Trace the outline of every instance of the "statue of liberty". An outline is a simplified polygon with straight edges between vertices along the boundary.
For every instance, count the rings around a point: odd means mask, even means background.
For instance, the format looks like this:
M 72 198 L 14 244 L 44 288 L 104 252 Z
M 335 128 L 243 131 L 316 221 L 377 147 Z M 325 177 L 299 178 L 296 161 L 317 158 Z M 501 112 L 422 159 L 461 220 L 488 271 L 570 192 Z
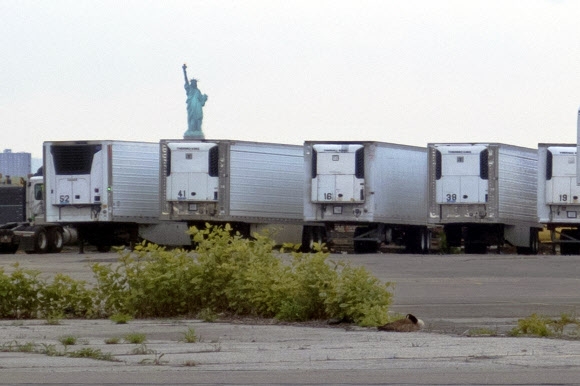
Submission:
M 188 129 L 184 134 L 184 139 L 204 139 L 205 137 L 201 128 L 203 117 L 203 112 L 202 108 L 207 100 L 208 96 L 201 93 L 197 86 L 197 80 L 193 78 L 189 82 L 186 71 L 187 66 L 185 64 L 182 66 L 185 80 L 185 84 L 184 87 L 186 91 L 187 97 L 186 101 L 188 117 Z

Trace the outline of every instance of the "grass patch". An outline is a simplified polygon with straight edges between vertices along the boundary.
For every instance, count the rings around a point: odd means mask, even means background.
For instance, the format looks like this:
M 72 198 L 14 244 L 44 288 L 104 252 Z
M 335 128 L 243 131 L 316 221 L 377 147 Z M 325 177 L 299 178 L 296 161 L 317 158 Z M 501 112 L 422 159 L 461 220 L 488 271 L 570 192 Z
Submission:
M 198 341 L 198 338 L 193 327 L 189 327 L 187 331 L 183 333 L 183 337 L 182 341 L 186 343 L 194 343 Z
M 473 328 L 475 329 L 470 329 L 467 334 L 467 335 L 472 337 L 477 336 L 496 336 L 498 335 L 497 330 L 495 330 L 488 328 Z
M 519 319 L 517 327 L 513 328 L 509 333 L 510 336 L 530 335 L 534 336 L 547 337 L 555 335 L 561 335 L 564 331 L 564 327 L 570 324 L 575 324 L 576 326 L 580 326 L 580 322 L 573 316 L 566 314 L 562 314 L 559 319 L 552 319 L 548 317 L 538 315 L 534 313 L 527 318 Z
M 124 340 L 126 343 L 137 344 L 141 344 L 145 342 L 146 340 L 146 335 L 141 333 L 132 333 L 125 335 Z
M 104 340 L 105 345 L 106 344 L 116 344 L 120 343 L 121 339 L 120 337 L 111 337 Z
M 121 313 L 117 313 L 111 316 L 108 318 L 117 324 L 127 324 L 131 319 L 132 321 L 132 316 L 127 314 Z
M 58 339 L 61 344 L 65 346 L 71 345 L 75 345 L 77 342 L 77 337 L 75 336 L 63 336 Z

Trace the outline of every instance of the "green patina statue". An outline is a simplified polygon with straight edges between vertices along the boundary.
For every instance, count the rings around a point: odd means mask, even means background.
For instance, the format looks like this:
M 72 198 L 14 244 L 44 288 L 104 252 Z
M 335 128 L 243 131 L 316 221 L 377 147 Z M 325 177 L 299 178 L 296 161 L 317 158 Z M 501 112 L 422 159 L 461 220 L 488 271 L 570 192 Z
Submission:
M 189 82 L 188 79 L 186 69 L 187 68 L 186 64 L 182 65 L 185 81 L 184 87 L 187 95 L 187 101 L 186 99 L 188 118 L 188 129 L 184 134 L 184 139 L 204 139 L 204 135 L 201 128 L 203 117 L 203 110 L 202 108 L 207 100 L 208 96 L 201 93 L 197 86 L 197 80 L 193 78 Z

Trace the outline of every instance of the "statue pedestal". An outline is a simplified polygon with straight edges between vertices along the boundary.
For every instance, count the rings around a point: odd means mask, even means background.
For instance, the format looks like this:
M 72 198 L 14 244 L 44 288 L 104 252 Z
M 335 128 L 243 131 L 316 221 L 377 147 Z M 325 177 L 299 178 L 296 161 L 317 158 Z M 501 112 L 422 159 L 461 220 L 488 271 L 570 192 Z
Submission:
M 189 131 L 189 130 L 185 132 L 183 136 L 183 139 L 194 140 L 204 140 L 205 138 L 205 136 L 202 131 Z

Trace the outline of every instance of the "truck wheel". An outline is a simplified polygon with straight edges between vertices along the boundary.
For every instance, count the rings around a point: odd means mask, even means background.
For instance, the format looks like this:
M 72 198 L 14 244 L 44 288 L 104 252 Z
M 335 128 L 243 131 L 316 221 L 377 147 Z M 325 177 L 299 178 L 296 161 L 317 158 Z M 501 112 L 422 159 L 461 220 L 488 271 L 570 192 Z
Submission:
M 429 230 L 430 229 L 425 228 L 420 230 L 421 236 L 420 253 L 424 254 L 428 254 L 430 251 L 431 234 Z
M 309 226 L 305 226 L 303 229 L 302 246 L 302 250 L 307 253 L 314 252 L 314 244 L 318 243 L 321 244 L 323 243 L 323 238 L 322 236 L 323 232 L 321 227 Z
M 27 250 L 26 253 L 31 254 L 31 253 L 42 254 L 46 253 L 48 249 L 48 238 L 46 230 L 44 228 L 40 228 L 35 231 L 33 243 L 34 243 L 34 250 Z
M 58 253 L 62 250 L 64 243 L 63 231 L 61 229 L 57 228 L 51 228 L 48 234 L 48 252 L 53 253 Z

